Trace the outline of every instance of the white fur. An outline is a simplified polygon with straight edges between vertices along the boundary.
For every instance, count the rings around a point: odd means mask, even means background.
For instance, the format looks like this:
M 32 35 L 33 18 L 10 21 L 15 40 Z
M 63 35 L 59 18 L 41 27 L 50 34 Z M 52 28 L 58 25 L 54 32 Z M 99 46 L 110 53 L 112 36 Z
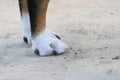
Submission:
M 22 25 L 23 33 L 23 37 L 26 37 L 28 41 L 29 45 L 31 42 L 31 32 L 30 19 L 28 12 L 27 14 L 22 15 Z
M 56 51 L 58 54 L 62 54 L 68 47 L 67 45 L 55 37 L 54 33 L 53 35 L 52 32 L 49 30 L 46 29 L 42 32 L 32 40 L 32 48 L 35 52 L 36 49 L 38 49 L 40 53 L 38 53 L 42 56 L 52 55 L 53 51 Z

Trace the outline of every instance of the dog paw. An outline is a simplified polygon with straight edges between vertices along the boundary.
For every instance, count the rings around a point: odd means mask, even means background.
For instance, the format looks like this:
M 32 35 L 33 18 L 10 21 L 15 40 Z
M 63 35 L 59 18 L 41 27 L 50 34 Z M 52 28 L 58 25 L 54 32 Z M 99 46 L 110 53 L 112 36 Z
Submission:
M 46 56 L 55 55 L 63 54 L 68 48 L 68 46 L 60 40 L 60 37 L 54 33 L 49 30 L 45 29 L 47 30 L 45 30 L 38 35 L 33 39 L 32 40 L 32 48 L 34 52 L 42 56 Z

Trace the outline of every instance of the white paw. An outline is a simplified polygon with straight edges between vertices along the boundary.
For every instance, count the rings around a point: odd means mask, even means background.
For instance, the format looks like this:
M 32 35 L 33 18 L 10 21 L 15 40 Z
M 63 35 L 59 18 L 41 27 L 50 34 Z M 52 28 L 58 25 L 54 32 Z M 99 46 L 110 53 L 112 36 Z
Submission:
M 22 24 L 23 34 L 23 38 L 26 43 L 30 44 L 31 42 L 31 33 L 30 20 L 28 12 L 27 14 L 22 15 Z
M 47 30 L 45 30 L 37 36 L 32 40 L 32 47 L 33 51 L 35 51 L 36 53 L 36 49 L 38 53 L 39 52 L 40 55 L 43 56 L 48 56 L 53 54 L 57 54 L 55 55 L 59 54 L 63 54 L 66 49 L 68 49 L 68 46 L 60 40 L 50 31 L 46 29 Z

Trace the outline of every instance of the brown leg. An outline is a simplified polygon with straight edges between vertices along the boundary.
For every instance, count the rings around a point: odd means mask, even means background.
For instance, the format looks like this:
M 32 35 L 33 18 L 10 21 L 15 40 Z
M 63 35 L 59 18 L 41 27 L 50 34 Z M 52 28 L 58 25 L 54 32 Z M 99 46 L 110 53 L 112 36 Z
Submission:
M 28 11 L 27 0 L 19 0 L 19 4 L 21 15 L 21 16 L 28 13 Z
M 28 1 L 28 5 L 30 17 L 31 27 L 32 36 L 34 37 L 39 34 L 39 33 L 45 29 L 46 25 L 46 14 L 49 1 L 50 0 L 26 0 Z

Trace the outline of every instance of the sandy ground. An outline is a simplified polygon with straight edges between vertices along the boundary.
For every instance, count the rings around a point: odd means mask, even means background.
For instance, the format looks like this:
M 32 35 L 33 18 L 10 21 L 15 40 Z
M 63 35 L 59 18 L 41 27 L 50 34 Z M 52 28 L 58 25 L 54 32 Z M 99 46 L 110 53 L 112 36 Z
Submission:
M 60 56 L 42 57 L 39 56 L 34 54 L 29 45 L 26 45 L 22 40 L 21 35 L 22 33 L 21 28 L 21 24 L 19 11 L 18 4 L 17 0 L 0 0 L 0 80 L 120 80 L 120 62 L 119 58 L 117 59 L 111 59 L 116 56 L 120 55 L 120 0 L 51 0 L 49 7 L 47 20 L 47 24 L 52 30 L 56 32 L 61 36 L 63 41 L 67 43 L 70 47 L 70 51 Z

